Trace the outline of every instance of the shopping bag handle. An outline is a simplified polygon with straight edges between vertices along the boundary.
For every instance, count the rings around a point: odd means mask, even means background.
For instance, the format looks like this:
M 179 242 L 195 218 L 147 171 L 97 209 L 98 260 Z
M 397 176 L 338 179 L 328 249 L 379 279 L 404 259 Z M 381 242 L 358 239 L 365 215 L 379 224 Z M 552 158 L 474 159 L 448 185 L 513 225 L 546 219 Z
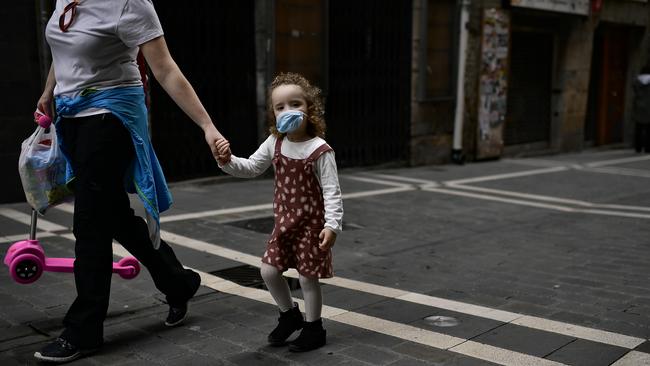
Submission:
M 38 110 L 37 109 L 34 113 L 34 118 L 38 125 L 43 128 L 46 129 L 51 125 L 52 121 L 51 117 L 43 113 Z

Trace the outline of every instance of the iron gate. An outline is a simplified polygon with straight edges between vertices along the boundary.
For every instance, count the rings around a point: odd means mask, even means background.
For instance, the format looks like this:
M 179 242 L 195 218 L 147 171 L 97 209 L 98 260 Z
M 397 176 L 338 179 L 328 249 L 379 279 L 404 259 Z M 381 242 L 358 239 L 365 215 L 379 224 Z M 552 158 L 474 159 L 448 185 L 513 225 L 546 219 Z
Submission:
M 550 140 L 552 62 L 554 37 L 552 33 L 524 32 L 512 32 L 512 40 L 507 107 L 507 119 L 504 131 L 504 142 L 506 146 L 546 141 Z
M 335 149 L 339 166 L 356 166 L 408 160 L 410 132 L 411 50 L 412 2 L 388 0 L 358 0 L 354 1 L 329 1 L 329 79 L 326 116 L 328 127 L 327 139 Z
M 254 0 L 222 1 L 201 0 L 181 5 L 177 2 L 156 2 L 156 8 L 165 33 L 165 37 L 172 55 L 184 74 L 190 82 L 218 128 L 229 139 L 233 153 L 242 155 L 257 149 L 257 114 L 255 96 L 255 45 Z M 216 175 L 220 172 L 205 142 L 202 131 L 187 117 L 156 82 L 151 82 L 151 104 L 152 140 L 165 174 L 169 181 Z

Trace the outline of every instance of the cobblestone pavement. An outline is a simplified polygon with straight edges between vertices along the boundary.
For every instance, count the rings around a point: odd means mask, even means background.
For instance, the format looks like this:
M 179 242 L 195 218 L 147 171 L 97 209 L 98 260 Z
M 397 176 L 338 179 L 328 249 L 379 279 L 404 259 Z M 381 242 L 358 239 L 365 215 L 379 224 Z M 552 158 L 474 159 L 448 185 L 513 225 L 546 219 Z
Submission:
M 182 327 L 168 328 L 162 323 L 168 309 L 146 270 L 130 281 L 114 275 L 109 313 L 105 325 L 105 345 L 98 354 L 73 362 L 78 365 L 472 365 L 650 365 L 650 179 L 650 155 L 638 155 L 629 150 L 597 150 L 580 153 L 467 164 L 393 169 L 353 169 L 340 172 L 345 207 L 344 230 L 334 249 L 335 278 L 323 284 L 325 325 L 329 344 L 318 350 L 301 354 L 267 346 L 264 340 L 276 322 L 277 310 L 259 280 L 256 268 L 272 223 L 270 179 L 243 180 L 223 178 L 173 184 L 174 208 L 163 215 L 163 235 L 185 265 L 202 272 L 202 287 L 190 304 L 190 315 Z M 0 273 L 0 365 L 35 364 L 33 353 L 61 332 L 61 320 L 75 295 L 72 274 L 45 272 L 38 281 L 25 286 L 13 282 L 5 266 Z M 39 220 L 39 239 L 49 257 L 70 257 L 73 253 L 71 205 L 62 205 Z M 11 243 L 25 238 L 29 230 L 29 207 L 25 204 L 0 204 L 0 247 L 4 253 Z M 296 288 L 295 272 L 287 273 L 290 283 Z M 116 260 L 127 252 L 115 245 Z M 299 300 L 300 289 L 292 291 Z

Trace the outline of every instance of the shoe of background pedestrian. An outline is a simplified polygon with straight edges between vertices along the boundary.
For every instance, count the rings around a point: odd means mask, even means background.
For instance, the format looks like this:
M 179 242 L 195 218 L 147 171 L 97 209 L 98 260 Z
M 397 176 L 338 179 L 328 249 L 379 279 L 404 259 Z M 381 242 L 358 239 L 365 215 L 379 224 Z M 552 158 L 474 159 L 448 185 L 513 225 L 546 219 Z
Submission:
M 289 343 L 289 350 L 293 352 L 305 352 L 317 349 L 325 345 L 326 343 L 326 331 L 322 325 L 322 319 L 311 322 L 304 322 L 302 330 L 299 336 L 293 341 Z
M 165 321 L 165 325 L 169 327 L 173 327 L 181 324 L 186 319 L 188 310 L 188 303 L 191 298 L 195 295 L 199 288 L 201 283 L 201 279 L 199 274 L 192 271 L 191 274 L 194 277 L 192 283 L 191 296 L 183 304 L 179 305 L 170 305 L 168 315 Z
M 41 361 L 60 364 L 70 362 L 84 356 L 88 355 L 97 351 L 97 349 L 86 350 L 82 350 L 66 340 L 60 337 L 54 341 L 42 348 L 41 350 L 34 353 L 35 358 Z
M 294 303 L 294 307 L 291 309 L 284 312 L 280 311 L 280 316 L 278 319 L 278 324 L 272 332 L 268 336 L 268 343 L 272 346 L 281 346 L 285 344 L 287 339 L 296 331 L 302 329 L 304 320 L 297 303 Z

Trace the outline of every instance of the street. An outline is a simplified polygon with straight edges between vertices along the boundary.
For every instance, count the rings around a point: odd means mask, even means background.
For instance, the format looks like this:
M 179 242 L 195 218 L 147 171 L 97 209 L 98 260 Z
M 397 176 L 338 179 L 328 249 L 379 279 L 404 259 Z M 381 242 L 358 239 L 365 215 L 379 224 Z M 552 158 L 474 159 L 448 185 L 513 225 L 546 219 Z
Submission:
M 266 337 L 276 324 L 277 309 L 259 277 L 260 256 L 272 227 L 272 180 L 266 179 L 245 180 L 225 177 L 172 184 L 173 208 L 162 216 L 162 236 L 173 248 L 184 265 L 202 273 L 202 287 L 190 304 L 189 317 L 181 327 L 167 328 L 163 323 L 168 308 L 145 269 L 132 281 L 113 276 L 111 302 L 105 325 L 105 345 L 98 354 L 75 361 L 74 365 L 507 365 L 650 365 L 650 155 L 635 154 L 633 150 L 615 149 L 454 165 L 433 165 L 411 168 L 357 168 L 338 172 L 344 197 L 344 230 L 334 246 L 334 278 L 323 281 L 323 315 L 328 345 L 308 353 L 290 353 L 286 347 L 267 347 Z M 34 284 L 22 285 L 12 281 L 5 265 L 0 272 L 0 365 L 37 364 L 31 355 L 60 333 L 62 319 L 76 292 L 72 274 L 46 272 Z M 37 236 L 49 257 L 73 257 L 72 204 L 63 204 L 39 219 Z M 24 203 L 0 205 L 0 246 L 3 254 L 13 242 L 26 239 L 29 232 L 29 207 Z M 287 273 L 295 298 L 301 298 L 295 270 Z M 129 253 L 114 244 L 115 260 Z

